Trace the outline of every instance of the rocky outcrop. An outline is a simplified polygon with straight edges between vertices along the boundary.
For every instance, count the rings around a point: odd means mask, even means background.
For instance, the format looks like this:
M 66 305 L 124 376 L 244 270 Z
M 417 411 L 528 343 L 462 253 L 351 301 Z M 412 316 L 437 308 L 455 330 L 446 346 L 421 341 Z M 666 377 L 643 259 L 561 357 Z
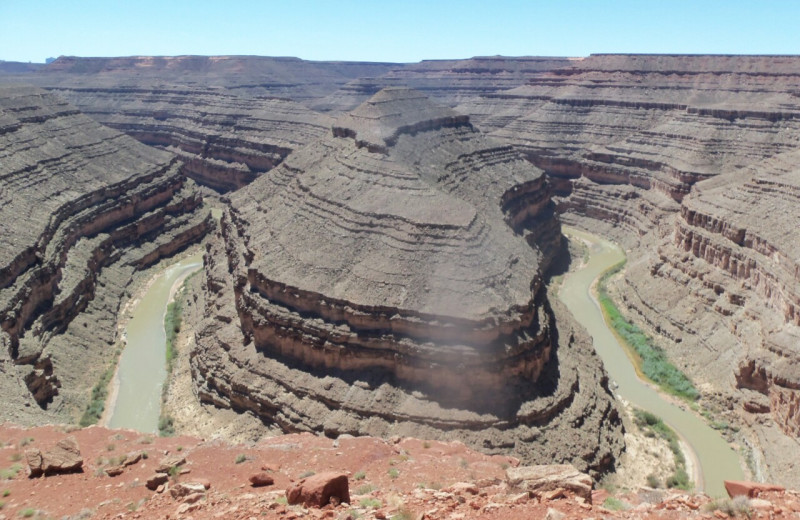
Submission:
M 514 468 L 508 468 L 506 471 L 508 484 L 515 489 L 525 491 L 533 495 L 540 496 L 545 492 L 559 490 L 569 491 L 591 503 L 592 481 L 589 475 L 580 472 L 572 465 L 566 464 L 564 465 L 549 465 L 521 466 Z
M 0 221 L 0 317 L 4 395 L 3 416 L 27 422 L 46 416 L 44 408 L 62 420 L 73 420 L 84 408 L 91 387 L 113 354 L 117 310 L 134 273 L 202 238 L 210 227 L 210 219 L 199 211 L 201 200 L 191 182 L 179 175 L 179 165 L 172 155 L 146 147 L 118 132 L 105 128 L 54 96 L 32 87 L 3 87 L 0 92 Z
M 82 471 L 83 461 L 77 441 L 74 437 L 67 437 L 57 442 L 55 446 L 43 452 L 37 448 L 26 451 L 26 459 L 28 467 L 28 474 L 30 478 L 34 478 L 44 475 L 46 476 L 63 473 L 70 473 Z
M 168 88 L 92 87 L 67 89 L 56 86 L 50 89 L 79 108 L 84 113 L 105 125 L 124 132 L 145 144 L 170 150 L 182 160 L 182 173 L 199 183 L 223 192 L 240 188 L 277 165 L 293 150 L 329 132 L 331 121 L 328 117 L 314 112 L 294 101 L 272 98 L 244 98 L 222 89 L 177 87 Z
M 564 312 L 547 301 L 542 274 L 561 248 L 559 227 L 541 170 L 531 166 L 516 152 L 480 135 L 463 116 L 435 105 L 414 90 L 389 88 L 336 122 L 330 136 L 296 152 L 277 168 L 231 196 L 231 209 L 207 249 L 206 319 L 191 360 L 199 397 L 205 402 L 251 412 L 284 431 L 316 431 L 334 437 L 341 434 L 402 435 L 409 431 L 431 439 L 453 436 L 490 453 L 513 451 L 528 460 L 564 460 L 598 474 L 611 466 L 621 447 L 619 416 L 607 390 L 607 379 L 584 339 L 574 337 Z M 555 313 L 566 320 L 557 329 Z

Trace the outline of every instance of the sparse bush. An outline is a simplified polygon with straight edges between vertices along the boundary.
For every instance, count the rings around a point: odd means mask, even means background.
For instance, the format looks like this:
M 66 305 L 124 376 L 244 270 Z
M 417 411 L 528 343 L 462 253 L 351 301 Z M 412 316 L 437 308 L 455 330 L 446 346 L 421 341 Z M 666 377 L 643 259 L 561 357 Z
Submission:
M 180 473 L 180 468 L 177 466 L 173 466 L 169 468 L 168 474 L 169 476 L 174 479 L 178 477 Z
M 275 502 L 279 504 L 286 505 L 288 504 L 288 500 L 286 496 L 278 496 L 277 498 L 276 496 Z
M 32 508 L 27 508 L 25 509 L 20 511 L 19 515 L 25 518 L 28 518 L 33 516 L 36 512 L 36 510 Z
M 469 464 L 468 463 L 464 458 L 460 458 L 459 461 L 459 465 L 462 469 L 466 469 L 467 468 Z
M 395 468 L 390 468 L 387 472 L 391 479 L 395 479 L 399 477 L 399 471 Z
M 316 473 L 315 472 L 311 470 L 309 470 L 302 473 L 297 477 L 301 479 L 306 478 L 312 476 Z
M 159 417 L 158 428 L 159 432 L 159 436 L 164 437 L 170 437 L 175 435 L 174 422 L 173 418 L 170 415 L 163 414 Z
M 653 437 L 657 436 L 667 441 L 669 447 L 673 454 L 676 468 L 674 473 L 667 478 L 666 485 L 670 488 L 677 488 L 685 490 L 691 490 L 692 483 L 686 469 L 686 461 L 683 452 L 682 452 L 677 434 L 663 422 L 660 418 L 649 412 L 638 409 L 634 411 L 634 421 L 639 428 L 643 429 L 646 435 Z
M 22 466 L 19 464 L 14 464 L 8 468 L 0 470 L 0 478 L 5 479 L 11 479 L 17 476 L 18 473 L 22 470 Z
M 119 353 L 117 353 L 110 365 L 103 373 L 100 379 L 92 389 L 91 398 L 79 422 L 80 427 L 86 427 L 97 423 L 100 419 L 104 411 L 105 402 L 108 395 L 108 386 L 112 379 L 115 371 Z
M 745 496 L 738 496 L 734 498 L 717 499 L 707 504 L 704 508 L 707 511 L 711 512 L 718 510 L 732 517 L 736 517 L 741 516 L 749 519 L 752 514 L 749 498 Z
M 610 497 L 606 498 L 602 505 L 605 508 L 611 511 L 622 511 L 630 509 L 630 505 L 625 502 L 614 497 Z
M 3 497 L 8 497 L 11 493 L 12 492 L 8 489 L 5 489 L 2 494 Z
M 391 520 L 413 520 L 414 516 L 413 512 L 409 510 L 406 506 L 401 506 L 398 510 L 396 514 L 391 517 Z
M 369 497 L 360 500 L 359 505 L 363 508 L 380 508 L 382 505 L 381 501 L 375 498 Z
M 366 477 L 366 475 L 364 471 L 358 471 L 360 472 L 355 473 L 353 478 L 355 479 L 353 480 L 364 480 Z
M 652 488 L 660 488 L 662 485 L 660 480 L 656 475 L 651 473 L 647 477 L 647 485 Z
M 360 486 L 355 490 L 355 494 L 358 495 L 365 495 L 370 493 L 376 489 L 374 485 L 370 484 L 365 484 Z
M 107 451 L 111 452 L 114 451 L 115 451 L 116 447 L 114 444 L 108 444 L 106 447 Z
M 12 462 L 17 462 L 21 460 L 22 458 L 22 453 L 18 452 L 14 452 L 9 458 Z
M 424 441 L 423 444 L 423 448 L 428 449 L 431 447 L 431 443 L 428 441 Z
M 34 442 L 34 438 L 32 437 L 26 437 L 22 439 L 19 444 L 20 447 L 24 447 Z
M 247 459 L 247 458 L 245 454 L 240 454 L 236 456 L 235 463 L 237 464 L 239 464 L 244 463 Z

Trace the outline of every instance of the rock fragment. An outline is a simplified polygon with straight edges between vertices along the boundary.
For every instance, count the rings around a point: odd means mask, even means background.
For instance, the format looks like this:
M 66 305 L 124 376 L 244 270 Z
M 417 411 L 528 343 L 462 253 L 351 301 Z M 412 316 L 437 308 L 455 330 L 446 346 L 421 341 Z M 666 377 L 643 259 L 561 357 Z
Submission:
M 82 470 L 83 463 L 83 459 L 80 452 L 77 441 L 74 437 L 68 437 L 61 440 L 52 448 L 43 453 L 38 449 L 34 448 L 26 451 L 26 457 L 29 475 L 32 478 L 44 475 L 78 472 Z
M 591 503 L 592 481 L 588 474 L 579 472 L 573 465 L 565 464 L 563 465 L 544 465 L 522 466 L 507 469 L 506 473 L 509 485 L 517 489 L 527 491 L 533 494 L 541 495 L 548 492 L 569 491 Z
M 311 476 L 300 481 L 286 491 L 287 502 L 291 505 L 302 504 L 308 507 L 323 507 L 335 501 L 339 503 L 350 503 L 348 476 L 345 473 L 325 472 Z

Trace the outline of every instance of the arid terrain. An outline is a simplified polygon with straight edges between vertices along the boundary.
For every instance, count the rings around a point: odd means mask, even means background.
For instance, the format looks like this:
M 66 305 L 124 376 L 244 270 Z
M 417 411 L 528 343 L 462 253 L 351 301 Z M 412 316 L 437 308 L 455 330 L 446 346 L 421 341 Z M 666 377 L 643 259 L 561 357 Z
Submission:
M 0 63 L 0 360 L 1 418 L 19 425 L 76 424 L 92 404 L 92 389 L 113 366 L 122 344 L 117 320 L 125 301 L 172 256 L 199 242 L 205 249 L 205 272 L 193 280 L 175 379 L 166 400 L 179 431 L 236 442 L 259 441 L 264 435 L 313 433 L 308 442 L 329 443 L 343 435 L 371 435 L 376 446 L 389 437 L 462 442 L 479 457 L 516 457 L 522 464 L 569 463 L 597 478 L 625 466 L 625 452 L 639 442 L 586 335 L 546 286 L 569 262 L 562 222 L 607 237 L 625 247 L 628 264 L 609 289 L 624 315 L 644 329 L 701 391 L 696 407 L 738 450 L 750 478 L 800 488 L 800 370 L 800 252 L 797 247 L 800 139 L 800 56 L 594 55 L 583 58 L 479 58 L 414 63 L 308 62 L 292 58 L 220 56 L 97 58 L 62 57 L 45 66 Z M 208 213 L 212 205 L 223 215 L 217 223 Z M 331 469 L 358 472 L 351 464 Z
M 252 518 L 413 519 L 636 518 L 640 519 L 727 518 L 727 511 L 746 510 L 755 518 L 796 518 L 800 511 L 800 493 L 792 491 L 763 491 L 753 499 L 717 500 L 681 492 L 647 489 L 624 493 L 610 493 L 605 490 L 590 491 L 576 473 L 563 473 L 530 492 L 524 487 L 541 485 L 518 479 L 522 473 L 544 475 L 543 466 L 527 469 L 514 457 L 482 455 L 457 442 L 426 441 L 399 437 L 386 440 L 369 437 L 331 439 L 309 434 L 294 434 L 268 438 L 256 443 L 237 444 L 185 436 L 162 438 L 144 435 L 139 432 L 92 427 L 74 431 L 56 427 L 42 427 L 25 430 L 5 425 L 0 431 L 4 444 L 0 456 L 5 458 L 1 514 L 8 518 L 68 518 L 72 519 L 151 518 Z M 315 477 L 342 474 L 348 481 L 349 500 L 321 507 L 287 503 L 287 490 Z M 29 478 L 27 474 L 27 454 L 39 450 L 46 452 L 65 439 L 73 439 L 80 453 L 80 471 Z

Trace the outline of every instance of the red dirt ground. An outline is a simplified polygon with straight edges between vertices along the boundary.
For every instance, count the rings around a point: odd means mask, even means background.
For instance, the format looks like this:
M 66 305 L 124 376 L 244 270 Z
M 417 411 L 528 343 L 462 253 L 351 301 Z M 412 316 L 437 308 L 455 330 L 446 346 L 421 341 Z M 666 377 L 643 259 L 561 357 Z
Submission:
M 0 426 L 0 469 L 4 470 L 0 484 L 0 519 L 25 518 L 191 518 L 195 519 L 308 518 L 395 518 L 399 520 L 434 519 L 512 519 L 549 518 L 594 518 L 727 518 L 722 511 L 709 510 L 707 497 L 652 490 L 618 498 L 631 506 L 630 510 L 613 512 L 601 506 L 608 493 L 596 490 L 593 505 L 571 496 L 550 500 L 534 499 L 507 487 L 504 469 L 519 462 L 511 457 L 480 455 L 461 444 L 411 439 L 342 438 L 337 441 L 304 433 L 270 438 L 252 446 L 234 445 L 186 437 L 158 438 L 127 430 L 113 430 L 97 427 L 73 430 L 58 426 L 23 429 L 10 425 Z M 286 505 L 284 491 L 306 472 L 341 471 L 349 474 L 351 503 L 317 510 Z M 24 451 L 31 448 L 47 449 L 69 434 L 77 439 L 84 461 L 83 473 L 28 479 Z M 171 482 L 207 481 L 211 486 L 200 500 L 189 504 L 173 498 L 169 492 L 157 493 L 144 486 L 166 454 L 184 456 L 187 462 Z M 800 518 L 800 494 L 788 491 L 765 495 L 751 505 L 753 518 Z M 113 464 L 110 459 L 133 452 L 147 452 L 147 458 L 127 467 L 121 475 L 111 478 L 102 470 Z M 276 481 L 271 487 L 252 488 L 248 477 L 266 470 Z M 447 489 L 459 481 L 475 484 L 478 494 Z M 11 477 L 15 464 L 21 470 Z

